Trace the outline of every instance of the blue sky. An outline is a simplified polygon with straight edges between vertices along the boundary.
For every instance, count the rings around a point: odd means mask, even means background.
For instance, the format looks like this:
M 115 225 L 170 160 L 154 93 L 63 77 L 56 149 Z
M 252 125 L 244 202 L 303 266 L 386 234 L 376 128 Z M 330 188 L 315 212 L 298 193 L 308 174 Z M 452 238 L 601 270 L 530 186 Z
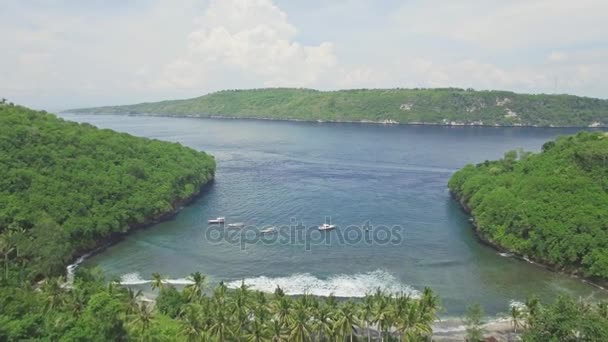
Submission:
M 363 0 L 309 1 L 279 0 L 150 0 L 112 1 L 42 0 L 18 1 L 5 1 L 0 12 L 0 42 L 5 48 L 0 57 L 0 96 L 32 107 L 53 110 L 83 106 L 130 103 L 197 96 L 220 89 L 285 86 L 325 89 L 388 87 L 438 87 L 451 86 L 481 89 L 502 89 L 532 93 L 566 93 L 605 98 L 608 90 L 608 2 L 596 0 L 458 0 L 367 1 Z

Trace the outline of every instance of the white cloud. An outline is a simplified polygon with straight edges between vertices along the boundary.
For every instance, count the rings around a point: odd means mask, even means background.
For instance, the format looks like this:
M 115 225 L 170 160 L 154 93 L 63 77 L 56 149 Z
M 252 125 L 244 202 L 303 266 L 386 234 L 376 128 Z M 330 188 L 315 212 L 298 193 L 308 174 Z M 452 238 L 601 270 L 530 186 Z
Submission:
M 496 0 L 470 0 L 454 1 L 432 0 L 414 0 L 408 2 L 393 14 L 392 18 L 404 32 L 414 33 L 466 42 L 488 49 L 513 49 L 538 45 L 545 46 L 574 44 L 585 42 L 604 41 L 608 33 L 608 25 L 606 25 L 606 13 L 608 13 L 608 1 L 588 0 L 514 0 L 510 1 Z
M 504 89 L 527 92 L 555 92 L 604 97 L 608 92 L 608 2 L 589 0 L 464 0 L 460 1 L 410 0 L 403 2 L 361 0 L 294 2 L 287 0 L 182 0 L 179 7 L 171 0 L 150 0 L 111 5 L 69 1 L 53 3 L 9 2 L 0 13 L 0 45 L 7 47 L 0 55 L 0 95 L 27 105 L 50 109 L 192 97 L 220 89 L 277 86 L 307 87 L 325 89 L 347 88 L 456 86 L 483 89 Z
M 287 15 L 269 0 L 212 0 L 204 15 L 197 20 L 199 27 L 189 34 L 187 51 L 185 55 L 173 61 L 166 67 L 159 85 L 191 87 L 213 84 L 227 69 L 258 76 L 262 86 L 312 86 L 317 85 L 322 76 L 336 65 L 336 57 L 333 50 L 333 43 L 323 42 L 317 45 L 303 45 L 294 40 L 297 30 L 287 19 Z

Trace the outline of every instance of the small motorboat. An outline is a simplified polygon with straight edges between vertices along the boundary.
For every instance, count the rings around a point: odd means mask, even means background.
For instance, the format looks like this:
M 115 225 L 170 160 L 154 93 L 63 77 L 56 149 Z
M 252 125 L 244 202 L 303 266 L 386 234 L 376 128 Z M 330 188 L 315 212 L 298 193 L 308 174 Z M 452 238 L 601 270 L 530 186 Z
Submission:
M 245 225 L 245 223 L 244 223 L 238 222 L 240 223 L 231 223 L 227 225 L 230 228 L 243 228 Z
M 336 228 L 336 226 L 332 224 L 325 223 L 320 226 L 317 228 L 321 231 L 323 231 L 330 230 Z
M 210 224 L 223 224 L 225 221 L 225 217 L 218 217 L 215 219 L 209 219 L 208 222 Z
M 263 229 L 259 232 L 262 234 L 272 234 L 277 232 L 277 231 L 276 227 L 270 227 Z

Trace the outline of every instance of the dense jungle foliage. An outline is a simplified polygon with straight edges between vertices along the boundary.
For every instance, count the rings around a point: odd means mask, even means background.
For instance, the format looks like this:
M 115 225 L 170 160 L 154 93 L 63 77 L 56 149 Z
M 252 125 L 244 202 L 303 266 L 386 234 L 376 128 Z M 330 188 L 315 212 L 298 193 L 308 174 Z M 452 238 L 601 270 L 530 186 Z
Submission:
M 132 227 L 148 223 L 162 215 L 173 211 L 180 201 L 196 195 L 202 186 L 213 178 L 215 166 L 214 158 L 178 144 L 140 138 L 94 127 L 90 125 L 67 122 L 52 115 L 9 104 L 0 104 L 0 210 L 0 244 L 5 274 L 18 275 L 18 282 L 62 273 L 67 262 L 80 252 L 89 250 L 114 233 L 123 233 Z
M 181 115 L 204 117 L 217 116 L 236 118 L 254 118 L 287 119 L 313 121 L 361 121 L 440 124 L 465 125 L 479 125 L 568 126 L 584 127 L 601 125 L 608 126 L 608 100 L 597 99 L 567 95 L 521 94 L 504 91 L 478 91 L 453 88 L 429 89 L 362 89 L 358 90 L 322 91 L 303 89 L 275 88 L 277 89 L 226 90 L 191 99 L 72 110 L 74 112 L 112 114 Z
M 513 151 L 506 153 L 502 160 L 485 162 L 477 165 L 468 165 L 453 175 L 449 183 L 449 188 L 464 205 L 470 209 L 479 233 L 487 240 L 506 249 L 556 267 L 576 270 L 587 276 L 608 279 L 608 133 L 598 132 L 582 132 L 574 136 L 564 136 L 544 144 L 541 153 L 535 154 Z

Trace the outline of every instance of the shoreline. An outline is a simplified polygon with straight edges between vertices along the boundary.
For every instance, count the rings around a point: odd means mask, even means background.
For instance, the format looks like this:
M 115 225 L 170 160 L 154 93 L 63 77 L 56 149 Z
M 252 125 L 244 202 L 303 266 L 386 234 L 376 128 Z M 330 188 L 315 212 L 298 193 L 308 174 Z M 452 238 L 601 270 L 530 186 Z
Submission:
M 102 239 L 98 240 L 93 248 L 80 250 L 76 251 L 66 266 L 66 281 L 73 280 L 74 273 L 80 264 L 90 257 L 98 254 L 104 251 L 108 248 L 120 242 L 130 234 L 136 231 L 146 229 L 156 224 L 170 220 L 174 218 L 186 207 L 202 197 L 214 183 L 215 177 L 200 186 L 197 192 L 187 198 L 177 199 L 172 203 L 173 210 L 160 214 L 142 223 L 129 225 L 129 229 L 125 232 L 115 232 Z
M 473 231 L 476 238 L 480 243 L 492 248 L 500 253 L 507 253 L 511 257 L 540 267 L 553 272 L 569 276 L 604 291 L 608 291 L 608 280 L 604 280 L 585 276 L 580 274 L 580 270 L 574 268 L 570 269 L 566 268 L 558 268 L 544 261 L 529 256 L 523 255 L 518 252 L 509 250 L 498 244 L 490 240 L 483 234 L 479 230 L 476 222 L 471 210 L 461 197 L 457 194 L 451 191 L 450 192 L 451 196 L 459 203 L 462 210 L 473 219 L 469 222 L 473 225 Z
M 315 120 L 284 118 L 256 117 L 239 117 L 219 115 L 213 115 L 179 114 L 171 115 L 167 114 L 125 113 L 102 113 L 80 112 L 68 110 L 57 112 L 64 114 L 92 115 L 95 116 L 132 116 L 151 117 L 174 118 L 214 119 L 225 120 L 240 120 L 263 121 L 293 122 L 314 123 L 324 124 L 329 123 L 338 124 L 342 123 L 355 124 L 367 124 L 391 126 L 432 126 L 456 128 L 463 127 L 503 128 L 533 128 L 566 129 L 582 129 L 603 130 L 608 129 L 607 125 L 594 127 L 588 126 L 558 126 L 552 125 L 548 126 L 530 125 L 492 125 L 473 123 L 466 124 L 462 123 L 455 124 L 447 123 L 419 122 L 400 122 L 388 119 L 382 121 L 366 120 L 323 120 L 319 119 Z

